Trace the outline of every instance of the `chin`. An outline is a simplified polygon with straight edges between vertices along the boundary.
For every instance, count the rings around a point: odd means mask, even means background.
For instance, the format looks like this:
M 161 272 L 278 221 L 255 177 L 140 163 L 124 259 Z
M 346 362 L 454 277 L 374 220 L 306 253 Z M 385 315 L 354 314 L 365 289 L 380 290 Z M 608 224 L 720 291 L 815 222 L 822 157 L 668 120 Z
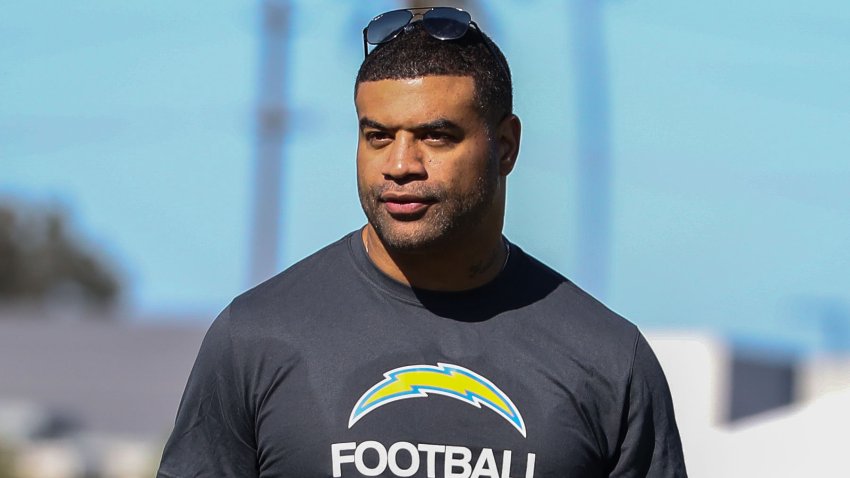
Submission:
M 426 251 L 447 242 L 446 232 L 432 227 L 418 227 L 410 228 L 402 226 L 398 227 L 378 221 L 372 223 L 374 230 L 384 246 L 389 252 L 412 253 Z

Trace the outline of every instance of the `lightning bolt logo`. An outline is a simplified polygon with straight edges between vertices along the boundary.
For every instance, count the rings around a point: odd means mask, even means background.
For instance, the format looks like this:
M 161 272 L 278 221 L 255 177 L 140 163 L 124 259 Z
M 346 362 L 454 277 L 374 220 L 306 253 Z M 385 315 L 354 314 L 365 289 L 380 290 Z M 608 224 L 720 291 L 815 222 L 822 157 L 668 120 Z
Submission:
M 423 398 L 431 394 L 438 394 L 456 399 L 480 409 L 482 404 L 506 420 L 525 437 L 527 433 L 523 419 L 519 411 L 507 395 L 486 378 L 472 371 L 457 365 L 438 363 L 437 366 L 427 365 L 414 365 L 397 368 L 385 373 L 385 379 L 370 388 L 357 402 L 351 413 L 348 427 L 350 428 L 365 415 L 382 406 L 395 401 L 412 398 Z

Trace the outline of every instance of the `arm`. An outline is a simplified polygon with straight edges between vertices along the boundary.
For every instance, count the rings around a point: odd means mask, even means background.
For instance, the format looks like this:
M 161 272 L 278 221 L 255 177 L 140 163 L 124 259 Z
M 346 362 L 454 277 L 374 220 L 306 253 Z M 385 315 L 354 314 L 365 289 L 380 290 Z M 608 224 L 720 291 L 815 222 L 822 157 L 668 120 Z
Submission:
M 687 476 L 680 439 L 675 419 L 669 388 L 663 372 L 651 348 L 643 337 L 639 336 L 636 343 L 628 394 L 627 406 L 623 416 L 624 430 L 621 434 L 618 456 L 610 477 L 623 478 L 629 477 L 680 478 Z
M 258 477 L 258 473 L 253 414 L 246 398 L 247 394 L 244 384 L 236 370 L 232 340 L 230 331 L 231 323 L 229 308 L 224 310 L 214 322 L 205 336 L 182 398 L 173 431 L 165 447 L 157 478 L 224 477 L 243 478 Z

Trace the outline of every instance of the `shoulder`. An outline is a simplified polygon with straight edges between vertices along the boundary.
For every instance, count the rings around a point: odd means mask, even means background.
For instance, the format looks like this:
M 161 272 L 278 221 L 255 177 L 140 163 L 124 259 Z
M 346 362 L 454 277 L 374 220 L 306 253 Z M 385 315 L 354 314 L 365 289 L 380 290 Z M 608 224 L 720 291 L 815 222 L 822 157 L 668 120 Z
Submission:
M 563 275 L 518 248 L 519 265 L 515 269 L 514 287 L 523 289 L 525 295 L 531 297 L 525 320 L 539 328 L 550 337 L 559 339 L 564 346 L 564 352 L 584 357 L 595 357 L 598 364 L 618 363 L 624 372 L 630 369 L 638 344 L 642 339 L 641 333 L 635 325 L 611 309 Z
M 546 316 L 554 317 L 556 321 L 562 321 L 592 334 L 601 334 L 605 337 L 623 339 L 634 347 L 639 333 L 635 325 L 614 311 L 566 277 L 517 247 L 520 265 L 516 270 L 518 282 L 527 288 L 538 289 L 537 294 L 541 298 L 534 303 Z
M 354 272 L 349 245 L 351 233 L 299 261 L 280 273 L 239 295 L 232 302 L 233 313 L 237 315 L 248 308 L 262 307 L 270 303 L 277 303 L 283 298 L 289 297 L 306 289 L 317 292 L 323 289 L 319 284 L 341 279 L 340 275 L 350 274 Z
M 280 273 L 234 298 L 219 319 L 227 323 L 232 333 L 241 335 L 252 330 L 259 334 L 299 318 L 308 319 L 316 309 L 339 292 L 342 284 L 353 284 L 359 282 L 359 273 L 354 264 L 350 248 L 351 233 L 305 258 Z

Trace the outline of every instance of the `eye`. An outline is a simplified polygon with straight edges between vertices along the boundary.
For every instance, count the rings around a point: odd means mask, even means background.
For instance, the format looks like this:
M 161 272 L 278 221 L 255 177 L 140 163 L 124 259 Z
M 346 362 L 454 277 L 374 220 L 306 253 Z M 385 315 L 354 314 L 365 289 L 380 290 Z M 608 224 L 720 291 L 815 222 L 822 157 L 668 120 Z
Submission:
M 372 146 L 376 148 L 384 146 L 392 141 L 392 137 L 389 133 L 382 131 L 368 131 L 364 133 L 365 140 Z
M 456 142 L 455 138 L 449 134 L 442 132 L 433 131 L 425 133 L 422 137 L 422 140 L 427 144 L 437 146 L 442 145 L 446 145 L 451 144 Z

